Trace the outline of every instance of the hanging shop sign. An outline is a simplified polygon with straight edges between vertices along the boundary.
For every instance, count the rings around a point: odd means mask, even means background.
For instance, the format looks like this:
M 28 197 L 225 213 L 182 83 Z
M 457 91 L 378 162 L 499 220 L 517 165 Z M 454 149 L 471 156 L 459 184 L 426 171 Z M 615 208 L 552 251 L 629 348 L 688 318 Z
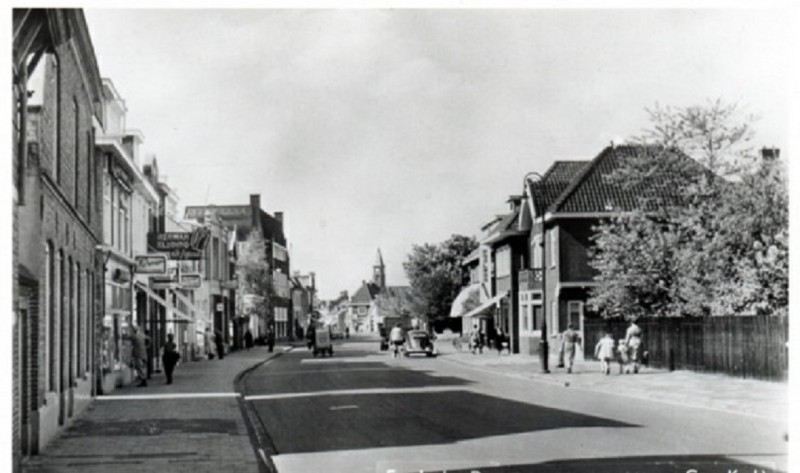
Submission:
M 154 276 L 150 277 L 149 285 L 151 289 L 155 290 L 162 289 L 170 289 L 175 288 L 178 284 L 178 271 L 174 268 L 170 268 L 169 274 L 161 276 Z
M 196 229 L 191 232 L 176 232 L 148 233 L 148 243 L 152 249 L 158 252 L 166 253 L 170 259 L 179 260 L 198 260 L 202 259 L 204 251 L 210 237 L 210 230 L 202 227 Z
M 201 285 L 201 275 L 196 273 L 192 274 L 180 274 L 180 287 L 183 289 L 190 289 L 199 288 Z
M 141 274 L 164 275 L 167 271 L 167 257 L 164 255 L 140 255 L 135 256 L 136 266 L 136 273 Z

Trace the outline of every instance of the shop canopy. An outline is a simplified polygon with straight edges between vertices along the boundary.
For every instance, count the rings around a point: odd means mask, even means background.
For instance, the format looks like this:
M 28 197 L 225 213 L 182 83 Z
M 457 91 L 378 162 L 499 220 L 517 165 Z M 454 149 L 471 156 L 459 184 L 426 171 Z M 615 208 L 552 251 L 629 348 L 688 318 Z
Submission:
M 172 311 L 178 318 L 173 322 L 194 322 L 194 319 L 188 315 L 184 313 L 165 300 L 152 290 L 145 284 L 137 281 L 136 284 L 137 287 L 144 292 L 151 298 L 156 301 L 168 310 Z
M 451 306 L 450 317 L 455 318 L 461 317 L 466 311 L 463 305 L 471 298 L 477 298 L 479 301 L 480 293 L 480 283 L 476 284 L 472 284 L 463 288 L 453 302 Z
M 484 302 L 477 307 L 462 315 L 465 317 L 473 317 L 484 313 L 494 308 L 504 298 L 508 295 L 508 291 L 506 291 Z

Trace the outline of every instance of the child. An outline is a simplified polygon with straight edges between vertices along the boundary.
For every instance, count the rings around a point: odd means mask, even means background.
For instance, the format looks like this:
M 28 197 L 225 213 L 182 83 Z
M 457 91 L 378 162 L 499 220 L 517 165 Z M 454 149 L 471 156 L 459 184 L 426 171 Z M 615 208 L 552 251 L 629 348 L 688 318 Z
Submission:
M 601 361 L 601 372 L 607 375 L 610 374 L 610 362 L 614 357 L 614 347 L 615 343 L 610 332 L 606 332 L 604 336 L 597 342 L 595 349 L 595 357 Z
M 626 374 L 630 372 L 628 352 L 628 348 L 624 340 L 619 338 L 617 352 L 618 350 L 619 373 L 623 375 L 623 370 Z

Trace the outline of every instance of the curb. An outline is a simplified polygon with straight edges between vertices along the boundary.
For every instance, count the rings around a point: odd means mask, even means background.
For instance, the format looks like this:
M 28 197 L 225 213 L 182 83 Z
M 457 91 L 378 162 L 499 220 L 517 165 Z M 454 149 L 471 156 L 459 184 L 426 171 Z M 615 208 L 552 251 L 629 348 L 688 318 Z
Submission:
M 251 403 L 244 400 L 244 382 L 245 378 L 258 368 L 292 350 L 295 347 L 289 346 L 287 350 L 276 352 L 271 356 L 262 360 L 243 370 L 237 374 L 233 381 L 234 391 L 238 393 L 237 399 L 250 439 L 259 467 L 259 473 L 277 473 L 277 470 L 271 457 L 278 452 L 277 451 L 272 440 L 263 423 Z M 263 447 L 267 448 L 266 453 Z

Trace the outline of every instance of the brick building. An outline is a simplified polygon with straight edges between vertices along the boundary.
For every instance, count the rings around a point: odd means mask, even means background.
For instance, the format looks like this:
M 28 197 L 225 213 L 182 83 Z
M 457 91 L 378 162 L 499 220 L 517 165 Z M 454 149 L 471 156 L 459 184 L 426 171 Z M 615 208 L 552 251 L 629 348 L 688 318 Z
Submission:
M 13 73 L 16 104 L 14 116 L 14 300 L 15 322 L 14 344 L 13 451 L 15 469 L 19 467 L 19 459 L 39 451 L 87 407 L 96 389 L 96 347 L 94 335 L 102 300 L 103 262 L 96 249 L 101 240 L 102 228 L 99 176 L 101 171 L 93 149 L 95 129 L 102 126 L 102 84 L 85 20 L 81 10 L 14 9 L 13 14 Z

